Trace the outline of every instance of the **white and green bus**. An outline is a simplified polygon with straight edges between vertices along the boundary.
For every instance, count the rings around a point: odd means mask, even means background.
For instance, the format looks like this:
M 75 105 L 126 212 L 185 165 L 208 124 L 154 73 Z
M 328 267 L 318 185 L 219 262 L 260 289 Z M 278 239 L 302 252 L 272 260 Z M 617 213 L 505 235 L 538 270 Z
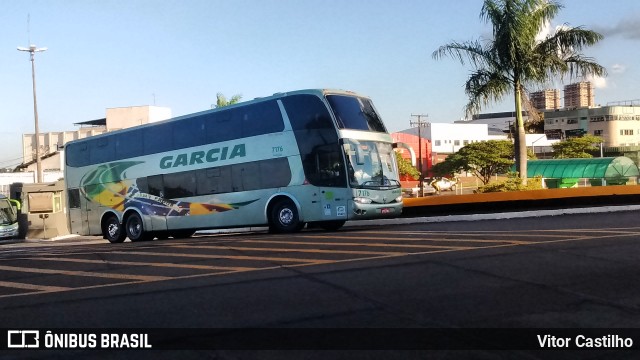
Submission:
M 189 237 L 197 230 L 268 225 L 271 232 L 296 232 L 306 225 L 337 231 L 347 220 L 393 217 L 402 214 L 402 201 L 399 175 L 390 136 L 370 99 L 351 92 L 328 90 L 305 90 L 285 93 L 153 123 L 107 133 L 67 143 L 65 147 L 65 178 L 67 189 L 70 231 L 82 235 L 101 235 L 111 242 L 150 240 L 154 238 Z

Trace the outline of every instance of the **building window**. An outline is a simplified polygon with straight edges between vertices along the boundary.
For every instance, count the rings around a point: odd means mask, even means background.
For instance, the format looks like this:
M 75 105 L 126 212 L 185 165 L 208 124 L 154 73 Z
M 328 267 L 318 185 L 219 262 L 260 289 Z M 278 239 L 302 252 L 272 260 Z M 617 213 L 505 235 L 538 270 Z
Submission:
M 631 129 L 623 129 L 621 130 L 620 131 L 620 135 L 633 135 L 634 133 L 635 132 Z
M 460 146 L 460 140 L 455 140 L 454 142 L 454 146 Z
M 594 130 L 594 136 L 603 136 L 604 133 L 603 130 Z
M 435 146 L 441 146 L 441 140 L 435 140 L 434 143 Z
M 465 146 L 469 144 L 470 141 L 468 140 L 464 140 L 463 142 L 463 146 L 464 144 Z

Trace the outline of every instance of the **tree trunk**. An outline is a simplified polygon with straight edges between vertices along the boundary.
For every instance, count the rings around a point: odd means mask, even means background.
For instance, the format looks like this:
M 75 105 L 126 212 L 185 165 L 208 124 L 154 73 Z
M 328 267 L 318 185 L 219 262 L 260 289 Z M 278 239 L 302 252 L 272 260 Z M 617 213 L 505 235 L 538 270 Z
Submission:
M 524 127 L 524 123 L 522 115 L 522 110 L 521 99 L 522 93 L 520 83 L 516 82 L 514 89 L 515 96 L 516 128 L 516 133 L 514 137 L 514 150 L 516 170 L 520 179 L 521 179 L 523 185 L 527 185 L 527 158 L 526 137 Z

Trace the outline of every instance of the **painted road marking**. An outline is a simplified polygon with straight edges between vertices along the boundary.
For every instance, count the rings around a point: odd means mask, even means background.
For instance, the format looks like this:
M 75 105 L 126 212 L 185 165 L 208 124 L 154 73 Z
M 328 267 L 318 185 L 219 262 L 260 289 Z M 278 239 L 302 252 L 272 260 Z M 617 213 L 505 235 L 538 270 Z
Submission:
M 65 291 L 73 288 L 63 287 L 38 285 L 22 283 L 12 282 L 0 281 L 0 287 L 14 288 L 39 291 L 52 292 Z
M 557 238 L 572 237 L 572 235 L 556 234 L 524 234 L 507 231 L 501 232 L 503 231 L 494 232 L 496 231 L 478 231 L 458 232 L 436 231 L 427 231 L 423 232 L 409 231 L 399 231 L 395 232 L 381 231 L 364 231 L 361 233 L 380 234 L 387 234 L 418 235 L 428 236 L 429 235 L 453 235 L 458 236 L 481 235 L 504 237 L 505 236 L 514 236 L 527 238 L 528 237 L 545 238 L 543 237 Z M 495 242 L 507 241 L 511 240 L 500 240 L 496 239 Z M 520 240 L 512 240 L 516 242 Z M 571 230 L 574 232 L 577 230 Z M 447 240 L 446 238 L 441 240 Z
M 104 264 L 115 265 L 141 266 L 156 267 L 183 268 L 209 270 L 220 270 L 232 272 L 249 271 L 257 269 L 258 268 L 246 267 L 229 267 L 205 265 L 189 264 L 167 263 L 141 262 L 119 261 L 92 260 L 90 259 L 64 258 L 51 258 L 38 257 L 34 258 L 29 258 L 30 260 L 43 261 L 56 261 L 80 263 Z
M 282 252 L 318 253 L 325 254 L 343 254 L 366 255 L 406 255 L 406 252 L 382 252 L 370 251 L 348 250 L 334 250 L 312 249 L 281 248 L 267 248 L 245 247 L 234 247 L 223 245 L 213 245 L 209 246 L 203 245 L 197 245 L 193 246 L 187 245 L 170 245 L 174 248 L 184 248 L 188 249 L 192 248 L 205 249 L 221 249 L 239 251 L 259 251 Z M 306 242 L 298 242 L 295 244 L 310 244 Z M 255 241 L 246 241 L 242 240 L 241 243 L 250 242 L 257 242 Z
M 243 242 L 256 243 L 268 243 L 305 245 L 320 245 L 343 246 L 352 246 L 375 247 L 390 247 L 413 248 L 452 249 L 459 249 L 461 250 L 473 248 L 473 247 L 454 246 L 434 245 L 399 244 L 379 243 L 346 243 L 342 242 L 338 243 L 334 242 L 327 242 L 287 241 L 272 241 L 268 240 L 264 241 L 260 240 L 243 240 Z M 335 236 L 331 237 L 325 236 L 301 236 L 305 238 L 319 238 L 340 239 L 340 238 L 347 239 L 359 239 L 359 237 L 345 237 Z M 382 241 L 387 239 L 378 239 Z
M 508 239 L 501 240 L 479 239 L 452 238 L 420 238 L 422 237 L 414 238 L 374 238 L 368 237 L 367 239 L 373 240 L 374 239 L 379 239 L 393 241 L 422 242 L 420 241 L 429 242 L 457 242 L 480 243 L 503 243 L 520 244 L 524 245 L 532 243 L 531 241 L 514 240 Z M 360 239 L 359 237 L 344 237 L 349 238 Z M 396 246 L 395 244 L 389 244 L 392 246 Z
M 154 281 L 171 279 L 171 277 L 159 276 L 150 276 L 127 274 L 117 274 L 111 273 L 89 272 L 81 271 L 61 270 L 17 267 L 0 265 L 0 270 L 19 272 L 36 273 L 77 276 L 96 277 L 127 280 L 150 281 Z
M 226 255 L 191 254 L 175 253 L 151 252 L 123 251 L 112 251 L 111 254 L 119 254 L 142 255 L 157 256 L 180 257 L 198 258 L 219 259 L 247 260 L 256 261 L 292 262 L 293 263 L 329 263 L 334 260 L 306 259 L 287 258 L 275 257 L 242 256 Z

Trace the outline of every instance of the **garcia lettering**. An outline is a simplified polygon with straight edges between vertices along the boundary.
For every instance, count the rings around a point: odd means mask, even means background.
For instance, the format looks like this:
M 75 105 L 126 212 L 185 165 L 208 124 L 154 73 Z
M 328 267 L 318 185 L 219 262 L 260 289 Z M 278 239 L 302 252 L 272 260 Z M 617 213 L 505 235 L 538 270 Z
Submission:
M 160 161 L 160 168 L 165 169 L 191 165 L 216 162 L 216 161 L 229 160 L 238 157 L 246 157 L 246 151 L 245 144 L 236 144 L 230 150 L 230 147 L 213 148 L 207 151 L 197 151 L 189 153 L 184 153 L 173 156 L 171 155 L 163 157 Z

